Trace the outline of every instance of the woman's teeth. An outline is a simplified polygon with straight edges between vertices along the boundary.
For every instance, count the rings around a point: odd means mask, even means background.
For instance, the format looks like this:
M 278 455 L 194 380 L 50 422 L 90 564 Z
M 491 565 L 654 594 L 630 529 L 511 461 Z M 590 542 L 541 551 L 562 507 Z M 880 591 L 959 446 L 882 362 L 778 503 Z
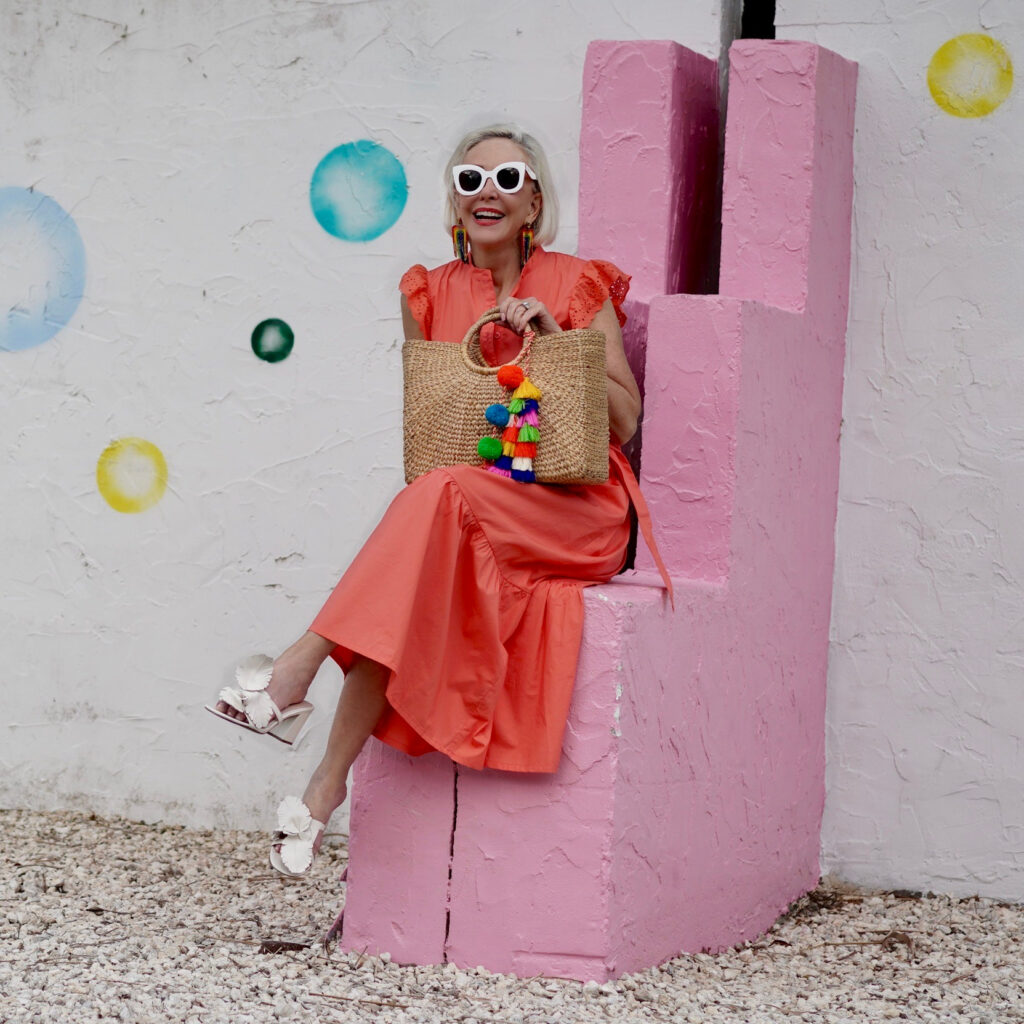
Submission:
M 499 212 L 493 211 L 479 211 L 474 214 L 474 218 L 479 221 L 485 220 L 490 221 L 494 221 L 502 219 L 504 215 Z

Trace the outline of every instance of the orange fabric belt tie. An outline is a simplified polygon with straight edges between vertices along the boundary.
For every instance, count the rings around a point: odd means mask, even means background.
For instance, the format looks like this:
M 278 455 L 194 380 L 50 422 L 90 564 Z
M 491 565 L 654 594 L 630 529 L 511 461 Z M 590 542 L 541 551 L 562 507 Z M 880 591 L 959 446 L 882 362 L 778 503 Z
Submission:
M 610 464 L 615 467 L 636 512 L 639 529 L 652 555 L 667 590 L 671 607 L 674 611 L 674 593 L 672 583 L 654 537 L 652 521 L 648 506 L 634 474 L 628 466 L 624 468 L 619 467 L 617 461 L 613 459 Z

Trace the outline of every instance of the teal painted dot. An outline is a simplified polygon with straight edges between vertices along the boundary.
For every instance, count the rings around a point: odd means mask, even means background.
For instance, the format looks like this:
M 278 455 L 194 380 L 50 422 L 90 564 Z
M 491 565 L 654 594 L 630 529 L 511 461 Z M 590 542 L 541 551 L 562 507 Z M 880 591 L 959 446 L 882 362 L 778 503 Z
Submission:
M 362 242 L 374 239 L 391 227 L 400 216 L 406 203 L 408 187 L 404 170 L 400 162 L 388 149 L 371 140 L 360 140 L 342 145 L 330 151 L 320 162 L 313 173 L 310 189 L 310 201 L 314 215 L 325 231 L 344 240 Z
M 253 352 L 262 360 L 273 363 L 281 361 L 289 355 L 294 345 L 294 333 L 287 323 L 280 319 L 272 318 L 263 321 L 256 326 L 252 333 L 251 342 Z

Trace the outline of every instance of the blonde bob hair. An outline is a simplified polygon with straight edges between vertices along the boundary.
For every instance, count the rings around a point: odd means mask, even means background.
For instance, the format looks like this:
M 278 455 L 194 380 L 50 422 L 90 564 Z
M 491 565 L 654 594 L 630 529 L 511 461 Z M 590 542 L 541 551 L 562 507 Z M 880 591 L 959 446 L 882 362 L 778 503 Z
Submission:
M 534 239 L 537 245 L 547 245 L 554 241 L 558 226 L 558 204 L 547 159 L 540 144 L 535 138 L 518 127 L 510 124 L 496 124 L 468 132 L 459 142 L 452 153 L 445 170 L 446 201 L 444 214 L 446 231 L 450 233 L 452 229 L 459 221 L 453 177 L 453 167 L 466 162 L 466 155 L 474 146 L 486 140 L 496 138 L 507 139 L 519 147 L 525 154 L 527 163 L 537 176 L 537 180 L 533 182 L 534 191 L 542 196 L 541 212 L 533 225 Z

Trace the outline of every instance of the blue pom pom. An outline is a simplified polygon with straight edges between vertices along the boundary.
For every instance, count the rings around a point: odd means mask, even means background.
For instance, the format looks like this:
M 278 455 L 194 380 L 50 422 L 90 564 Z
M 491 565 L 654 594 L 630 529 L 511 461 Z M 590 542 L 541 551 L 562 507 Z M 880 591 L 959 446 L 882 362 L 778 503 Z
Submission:
M 511 470 L 512 466 L 512 456 L 505 456 L 503 455 L 495 461 L 495 467 L 502 469 Z
M 487 421 L 501 428 L 506 426 L 510 416 L 509 411 L 504 405 L 496 403 L 487 407 L 485 414 Z
M 517 470 L 513 469 L 511 472 L 512 479 L 521 482 L 535 482 L 535 473 L 531 470 Z
M 523 415 L 529 412 L 539 412 L 539 406 L 537 401 L 533 399 L 526 399 L 522 411 Z

